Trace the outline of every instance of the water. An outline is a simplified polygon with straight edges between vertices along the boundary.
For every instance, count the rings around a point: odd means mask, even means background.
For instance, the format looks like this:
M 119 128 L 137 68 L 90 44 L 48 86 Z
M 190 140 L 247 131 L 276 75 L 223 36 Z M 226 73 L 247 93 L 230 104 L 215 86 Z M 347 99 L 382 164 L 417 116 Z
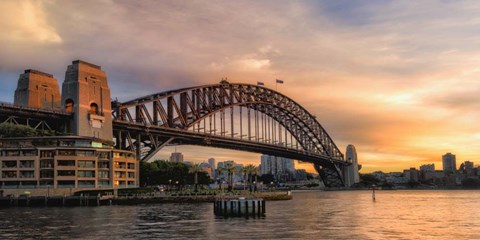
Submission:
M 196 204 L 155 204 L 151 205 L 84 207 L 64 208 L 57 207 L 43 208 L 18 208 L 0 209 L 0 239 L 151 239 L 307 239 L 480 239 L 480 191 L 400 191 L 377 191 L 376 201 L 372 201 L 371 191 L 327 192 L 316 191 L 302 192 L 294 192 L 294 199 L 290 201 L 267 202 L 267 215 L 263 218 L 230 218 L 226 219 L 215 217 L 213 213 L 213 204 L 206 203 Z

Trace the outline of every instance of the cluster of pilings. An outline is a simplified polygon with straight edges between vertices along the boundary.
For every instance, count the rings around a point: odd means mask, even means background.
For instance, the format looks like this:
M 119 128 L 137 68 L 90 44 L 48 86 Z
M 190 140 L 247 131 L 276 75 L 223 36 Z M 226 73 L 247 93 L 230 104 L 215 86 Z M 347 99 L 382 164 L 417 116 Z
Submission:
M 214 202 L 214 211 L 215 215 L 219 216 L 230 217 L 261 217 L 265 216 L 265 209 L 266 207 L 264 199 L 251 199 L 239 198 L 237 199 L 216 199 Z
M 110 204 L 110 201 L 103 199 L 99 196 L 37 196 L 20 196 L 16 197 L 0 197 L 0 207 L 35 207 L 58 206 L 95 206 L 106 205 Z

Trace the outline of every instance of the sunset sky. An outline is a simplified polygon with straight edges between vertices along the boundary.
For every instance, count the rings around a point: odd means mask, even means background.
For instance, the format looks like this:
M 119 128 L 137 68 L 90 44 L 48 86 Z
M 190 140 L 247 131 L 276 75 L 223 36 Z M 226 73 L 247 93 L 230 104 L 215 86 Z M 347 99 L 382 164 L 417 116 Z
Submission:
M 0 101 L 13 102 L 13 95 L 19 75 L 26 69 L 32 68 L 53 74 L 59 82 L 63 82 L 66 68 L 72 60 L 81 59 L 101 66 L 106 71 L 113 97 L 123 101 L 156 92 L 216 82 L 227 76 L 230 82 L 255 83 L 260 80 L 273 89 L 276 78 L 284 80 L 286 84 L 279 86 L 279 91 L 295 100 L 315 115 L 343 152 L 348 144 L 355 144 L 363 172 L 381 171 L 396 171 L 429 163 L 435 163 L 436 169 L 441 169 L 441 155 L 451 152 L 457 155 L 457 165 L 466 160 L 480 162 L 480 1 L 280 1 L 79 1 L 33 1 L 1 0 L 0 5 Z M 228 151 L 219 149 L 178 146 L 177 150 L 183 152 L 186 160 L 205 161 L 211 156 L 220 161 L 231 159 L 243 163 L 259 163 L 259 154 Z M 170 147 L 160 153 L 159 158 L 166 158 L 174 150 Z

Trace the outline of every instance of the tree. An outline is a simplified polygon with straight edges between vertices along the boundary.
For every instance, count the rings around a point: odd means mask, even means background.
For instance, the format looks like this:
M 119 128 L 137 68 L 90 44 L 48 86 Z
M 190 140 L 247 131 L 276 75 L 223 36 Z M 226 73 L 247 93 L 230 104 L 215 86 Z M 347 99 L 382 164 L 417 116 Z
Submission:
M 198 173 L 202 172 L 203 170 L 200 166 L 199 164 L 195 164 L 190 167 L 189 172 L 190 173 L 194 174 L 194 180 L 195 192 L 199 191 L 198 190 L 197 188 L 198 182 Z
M 378 185 L 380 181 L 372 174 L 360 174 L 360 178 L 361 182 L 364 186 L 369 186 L 367 187 L 374 185 Z
M 21 125 L 17 125 L 12 123 L 10 123 L 5 122 L 0 124 L 0 136 L 1 138 L 20 137 L 32 137 L 37 135 L 37 130 L 28 126 Z
M 463 180 L 462 181 L 462 186 L 466 188 L 479 188 L 480 186 L 480 180 L 478 179 L 471 178 L 467 178 Z
M 222 167 L 220 167 L 216 169 L 216 174 L 219 186 L 219 190 L 222 190 L 222 186 L 223 178 L 222 176 L 224 172 L 225 174 L 225 169 Z
M 247 165 L 242 168 L 242 173 L 244 174 L 244 178 L 246 182 L 248 179 L 249 184 L 249 188 L 251 192 L 252 190 L 252 182 L 253 176 L 257 177 L 258 173 L 258 168 L 255 166 L 251 164 Z M 245 190 L 245 187 L 244 188 Z
M 232 191 L 233 187 L 233 175 L 236 173 L 237 169 L 233 164 L 229 163 L 227 163 L 223 168 L 219 168 L 220 172 L 224 172 L 227 173 L 228 189 L 228 191 Z
M 264 182 L 262 183 L 266 185 L 267 185 L 271 183 L 272 181 L 273 183 L 275 179 L 273 175 L 271 174 L 264 174 L 260 176 L 260 181 Z
M 309 173 L 306 174 L 307 180 L 310 180 L 314 179 L 314 178 L 313 174 Z

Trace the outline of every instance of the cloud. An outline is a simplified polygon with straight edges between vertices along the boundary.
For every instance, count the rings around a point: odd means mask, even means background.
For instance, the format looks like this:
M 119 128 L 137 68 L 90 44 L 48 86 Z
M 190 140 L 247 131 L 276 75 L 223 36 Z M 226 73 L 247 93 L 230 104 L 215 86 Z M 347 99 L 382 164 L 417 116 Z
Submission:
M 31 42 L 43 44 L 46 43 L 61 43 L 62 39 L 53 27 L 49 23 L 44 11 L 45 5 L 49 5 L 38 1 L 11 1 L 7 0 L 0 3 L 0 8 L 9 10 L 3 11 L 0 17 L 0 27 L 3 31 L 0 31 L 0 42 L 6 43 L 15 42 Z

